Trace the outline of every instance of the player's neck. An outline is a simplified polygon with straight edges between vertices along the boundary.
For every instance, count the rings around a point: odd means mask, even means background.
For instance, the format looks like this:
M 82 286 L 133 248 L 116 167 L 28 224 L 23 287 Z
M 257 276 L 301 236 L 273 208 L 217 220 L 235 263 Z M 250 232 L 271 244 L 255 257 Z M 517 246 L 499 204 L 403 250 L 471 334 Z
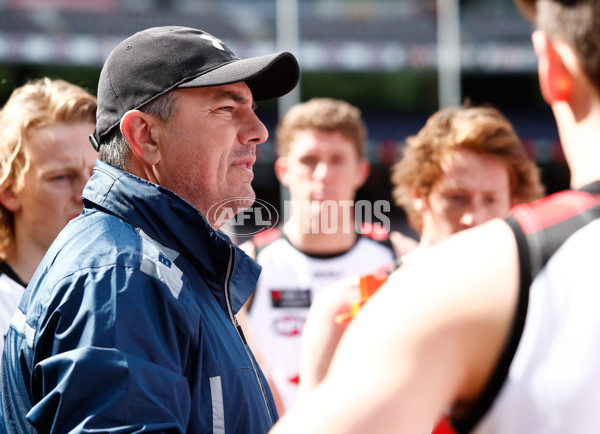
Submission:
M 6 261 L 6 262 L 22 281 L 26 283 L 30 281 L 40 261 L 29 261 L 28 258 L 17 258 L 16 256 Z
M 316 230 L 313 231 L 301 224 L 299 220 L 295 221 L 291 220 L 284 225 L 284 233 L 292 245 L 299 250 L 307 254 L 324 255 L 342 253 L 351 249 L 355 244 L 358 236 L 355 230 L 353 221 L 347 224 L 347 230 L 328 231 Z
M 578 188 L 595 181 L 600 180 L 600 167 L 597 162 L 600 161 L 600 100 L 591 105 L 585 117 L 577 118 L 563 106 L 553 107 L 554 112 L 564 153 L 570 168 L 571 176 L 571 184 L 572 188 Z
M 19 277 L 25 282 L 29 282 L 35 272 L 45 253 L 45 250 L 28 238 L 19 237 L 17 234 L 15 246 L 14 255 L 7 262 L 8 264 Z

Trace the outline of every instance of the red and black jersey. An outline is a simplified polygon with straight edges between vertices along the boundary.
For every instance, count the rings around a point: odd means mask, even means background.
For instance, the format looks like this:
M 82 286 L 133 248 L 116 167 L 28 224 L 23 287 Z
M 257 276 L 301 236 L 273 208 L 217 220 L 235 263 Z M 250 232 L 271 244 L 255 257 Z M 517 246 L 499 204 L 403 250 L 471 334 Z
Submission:
M 516 206 L 506 220 L 513 231 L 517 242 L 520 268 L 520 291 L 518 305 L 509 339 L 495 371 L 481 397 L 461 418 L 453 419 L 453 426 L 459 432 L 491 432 L 515 434 L 537 432 L 597 432 L 596 407 L 600 399 L 600 316 L 597 312 L 600 307 L 600 275 L 597 270 L 600 258 L 600 180 L 579 190 L 559 192 L 530 204 Z

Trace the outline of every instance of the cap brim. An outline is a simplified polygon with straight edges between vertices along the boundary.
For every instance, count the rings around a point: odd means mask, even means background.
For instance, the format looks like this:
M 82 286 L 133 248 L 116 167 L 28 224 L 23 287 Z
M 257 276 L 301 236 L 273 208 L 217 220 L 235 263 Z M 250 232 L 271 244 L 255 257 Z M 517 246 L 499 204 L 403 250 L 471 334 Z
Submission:
M 178 85 L 177 88 L 188 88 L 217 86 L 241 82 L 246 82 L 251 91 L 255 100 L 260 101 L 281 97 L 291 91 L 297 84 L 299 80 L 299 66 L 295 57 L 290 52 L 281 52 L 268 55 L 234 61 Z

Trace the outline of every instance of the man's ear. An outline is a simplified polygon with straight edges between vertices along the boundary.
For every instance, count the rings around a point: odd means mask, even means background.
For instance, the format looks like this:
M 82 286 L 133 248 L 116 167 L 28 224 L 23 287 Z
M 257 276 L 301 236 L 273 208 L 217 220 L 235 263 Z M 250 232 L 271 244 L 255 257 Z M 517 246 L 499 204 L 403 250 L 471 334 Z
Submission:
M 160 149 L 157 145 L 155 138 L 156 133 L 153 129 L 157 126 L 157 119 L 148 114 L 138 110 L 130 110 L 123 115 L 120 126 L 122 134 L 127 141 L 134 155 L 141 161 L 150 166 L 156 165 L 160 160 Z
M 565 63 L 562 53 L 557 48 L 557 46 L 543 31 L 537 30 L 532 35 L 532 39 L 534 50 L 538 58 L 538 74 L 541 92 L 546 102 L 550 104 L 557 102 L 569 102 L 572 95 L 573 87 L 573 78 L 571 72 Z
M 413 207 L 417 212 L 421 213 L 425 211 L 427 207 L 427 201 L 425 197 L 423 197 L 422 192 L 416 186 L 410 190 L 410 194 L 411 200 Z
M 289 186 L 286 179 L 287 170 L 288 166 L 286 157 L 278 157 L 275 161 L 274 166 L 274 170 L 277 178 L 280 183 L 288 188 Z
M 365 158 L 361 158 L 359 162 L 358 172 L 356 187 L 358 189 L 364 185 L 368 178 L 370 173 L 370 169 L 371 167 L 369 161 Z
M 0 203 L 4 208 L 13 213 L 17 212 L 20 208 L 20 201 L 14 193 L 10 187 L 8 187 L 0 190 Z

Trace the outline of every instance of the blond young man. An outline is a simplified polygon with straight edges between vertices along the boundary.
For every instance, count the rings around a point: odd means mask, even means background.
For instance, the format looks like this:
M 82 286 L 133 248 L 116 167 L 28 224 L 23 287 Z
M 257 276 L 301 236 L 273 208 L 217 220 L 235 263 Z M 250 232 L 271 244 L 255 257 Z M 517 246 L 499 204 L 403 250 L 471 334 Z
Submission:
M 63 81 L 44 78 L 28 83 L 14 90 L 0 113 L 0 329 L 2 346 L 11 319 L 23 294 L 24 289 L 51 243 L 66 224 L 81 213 L 83 206 L 81 194 L 85 184 L 90 177 L 97 154 L 89 144 L 88 136 L 95 128 L 96 98 L 80 87 Z

